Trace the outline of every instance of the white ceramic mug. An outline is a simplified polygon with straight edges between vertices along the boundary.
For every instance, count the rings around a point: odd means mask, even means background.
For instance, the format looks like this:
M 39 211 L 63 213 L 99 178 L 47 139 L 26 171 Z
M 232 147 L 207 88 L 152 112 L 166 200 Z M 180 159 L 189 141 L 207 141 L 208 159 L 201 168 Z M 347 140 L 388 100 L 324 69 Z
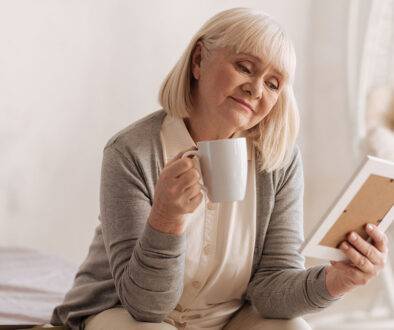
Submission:
M 248 165 L 247 158 L 247 154 L 246 137 L 225 139 L 198 142 L 197 145 L 198 150 L 189 151 L 183 154 L 182 158 L 194 155 L 199 158 L 203 181 L 205 187 L 210 201 L 213 202 L 229 202 L 243 200 L 245 196 L 247 180 L 247 169 Z

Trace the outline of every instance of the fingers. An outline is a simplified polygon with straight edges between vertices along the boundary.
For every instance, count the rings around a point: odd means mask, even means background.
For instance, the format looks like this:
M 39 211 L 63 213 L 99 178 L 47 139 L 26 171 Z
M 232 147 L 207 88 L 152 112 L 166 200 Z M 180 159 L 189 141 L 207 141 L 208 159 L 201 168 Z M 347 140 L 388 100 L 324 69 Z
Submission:
M 175 176 L 179 176 L 194 166 L 192 159 L 188 157 L 182 158 L 183 154 L 189 151 L 193 150 L 197 150 L 196 146 L 191 148 L 184 150 L 180 152 L 170 161 L 166 164 L 165 169 L 171 173 L 170 175 Z
M 340 249 L 344 252 L 353 264 L 364 273 L 371 273 L 375 271 L 374 264 L 372 264 L 370 260 L 365 256 L 363 255 L 353 247 L 353 246 L 346 242 L 342 242 L 340 245 Z
M 379 264 L 381 259 L 381 252 L 377 250 L 374 246 L 365 240 L 358 234 L 354 232 L 351 232 L 347 237 L 348 240 L 351 244 L 354 247 L 373 264 Z
M 348 242 L 343 242 L 340 244 L 340 248 L 348 257 L 353 264 L 363 272 L 375 275 L 384 267 L 387 254 L 387 236 L 375 226 L 371 225 L 367 225 L 365 228 L 366 233 L 373 239 L 374 245 L 365 240 L 358 234 L 352 231 L 347 237 Z
M 347 235 L 347 241 L 342 241 L 339 247 L 346 255 L 349 259 L 351 263 L 330 261 L 331 265 L 337 270 L 335 281 L 340 287 L 340 292 L 345 292 L 351 289 L 352 287 L 365 284 L 370 280 L 378 275 L 381 269 L 384 267 L 387 255 L 387 236 L 377 227 L 372 225 L 370 226 L 366 226 L 365 231 L 373 239 L 373 244 L 370 243 L 362 238 L 359 234 L 352 232 Z
M 184 193 L 185 198 L 190 200 L 197 196 L 197 195 L 201 193 L 202 184 L 197 183 L 193 185 L 192 185 L 185 190 Z
M 200 172 L 194 167 L 194 163 L 192 159 L 187 157 L 181 158 L 182 156 L 187 150 L 181 152 L 170 162 L 166 166 L 160 174 L 155 190 L 155 198 L 154 203 L 162 205 L 165 210 L 173 216 L 177 214 L 182 214 L 185 210 L 189 210 L 190 199 L 196 198 L 201 189 L 201 185 L 198 184 L 201 177 Z M 185 191 L 196 184 L 196 186 L 185 195 Z M 187 149 L 189 150 L 196 149 L 195 147 Z
M 199 205 L 202 200 L 203 196 L 201 192 L 202 186 L 199 182 L 200 176 L 199 172 L 194 168 L 183 174 L 179 180 L 184 181 L 180 185 L 180 191 L 182 191 L 183 199 L 185 201 L 185 205 L 187 205 L 188 211 L 189 213 L 194 211 L 195 208 Z
M 167 163 L 167 165 L 169 165 L 182 158 L 183 154 L 187 152 L 187 151 L 196 150 L 197 150 L 197 147 L 193 146 L 194 147 L 191 147 L 178 153 L 174 158 Z
M 187 171 L 194 167 L 193 160 L 187 157 L 182 159 L 178 159 L 171 163 L 172 164 L 168 163 L 165 169 L 168 173 L 169 176 L 174 177 L 178 177 L 180 176 Z
M 385 254 L 387 254 L 388 250 L 388 239 L 387 235 L 383 232 L 377 227 L 371 224 L 368 224 L 365 228 L 366 233 L 372 238 L 375 246 L 379 251 Z
M 195 185 L 199 181 L 201 176 L 200 175 L 199 171 L 195 168 L 190 168 L 190 169 L 183 173 L 175 179 L 177 180 L 177 184 L 176 182 L 178 189 L 182 192 L 191 186 Z
M 203 199 L 203 195 L 200 191 L 198 194 L 193 197 L 193 198 L 189 200 L 189 206 L 190 208 L 189 213 L 192 213 L 198 206 L 202 201 Z

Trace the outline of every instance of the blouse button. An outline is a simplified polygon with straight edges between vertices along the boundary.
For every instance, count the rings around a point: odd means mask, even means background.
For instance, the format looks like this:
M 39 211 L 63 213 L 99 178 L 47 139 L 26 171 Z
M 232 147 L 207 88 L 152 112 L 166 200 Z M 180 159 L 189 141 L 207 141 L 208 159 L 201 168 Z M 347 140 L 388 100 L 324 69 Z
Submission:
M 210 210 L 215 210 L 217 206 L 215 205 L 217 204 L 213 203 L 209 202 L 207 205 L 207 208 Z
M 210 246 L 209 244 L 205 246 L 203 250 L 204 252 L 204 254 L 208 255 L 211 251 L 211 244 Z

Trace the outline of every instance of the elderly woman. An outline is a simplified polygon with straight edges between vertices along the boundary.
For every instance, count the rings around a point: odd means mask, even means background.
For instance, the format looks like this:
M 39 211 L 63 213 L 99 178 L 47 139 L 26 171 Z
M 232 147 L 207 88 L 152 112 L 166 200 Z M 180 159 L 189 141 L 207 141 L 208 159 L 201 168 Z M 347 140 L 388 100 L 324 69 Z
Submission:
M 311 329 L 299 316 L 328 307 L 343 294 L 375 276 L 383 266 L 387 252 L 386 236 L 375 227 L 365 228 L 373 240 L 372 245 L 353 232 L 340 246 L 352 263 L 335 263 L 304 269 L 304 259 L 298 252 L 303 239 L 303 175 L 300 151 L 295 145 L 298 128 L 298 113 L 292 87 L 295 69 L 295 53 L 291 42 L 277 23 L 267 15 L 248 9 L 231 9 L 218 14 L 208 21 L 194 37 L 183 55 L 163 83 L 159 98 L 163 109 L 148 116 L 126 128 L 112 138 L 105 147 L 102 170 L 100 224 L 97 229 L 87 257 L 79 270 L 72 288 L 61 305 L 54 310 L 52 324 L 66 324 L 72 329 L 282 329 Z M 202 189 L 201 174 L 194 159 L 180 157 L 188 150 L 194 149 L 198 141 L 232 138 L 245 135 L 248 143 L 248 179 L 245 199 L 239 202 L 211 203 Z

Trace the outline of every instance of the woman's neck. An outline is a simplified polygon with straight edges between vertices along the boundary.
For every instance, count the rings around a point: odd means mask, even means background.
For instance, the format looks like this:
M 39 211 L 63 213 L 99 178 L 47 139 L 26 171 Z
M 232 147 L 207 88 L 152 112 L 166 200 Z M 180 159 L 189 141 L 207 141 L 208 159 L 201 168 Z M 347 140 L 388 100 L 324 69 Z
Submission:
M 188 131 L 195 143 L 202 141 L 205 141 L 230 138 L 234 135 L 235 131 L 226 127 L 222 125 L 216 120 L 212 118 L 207 118 L 204 114 L 200 112 L 194 111 L 192 116 L 184 119 L 184 122 L 188 130 Z

